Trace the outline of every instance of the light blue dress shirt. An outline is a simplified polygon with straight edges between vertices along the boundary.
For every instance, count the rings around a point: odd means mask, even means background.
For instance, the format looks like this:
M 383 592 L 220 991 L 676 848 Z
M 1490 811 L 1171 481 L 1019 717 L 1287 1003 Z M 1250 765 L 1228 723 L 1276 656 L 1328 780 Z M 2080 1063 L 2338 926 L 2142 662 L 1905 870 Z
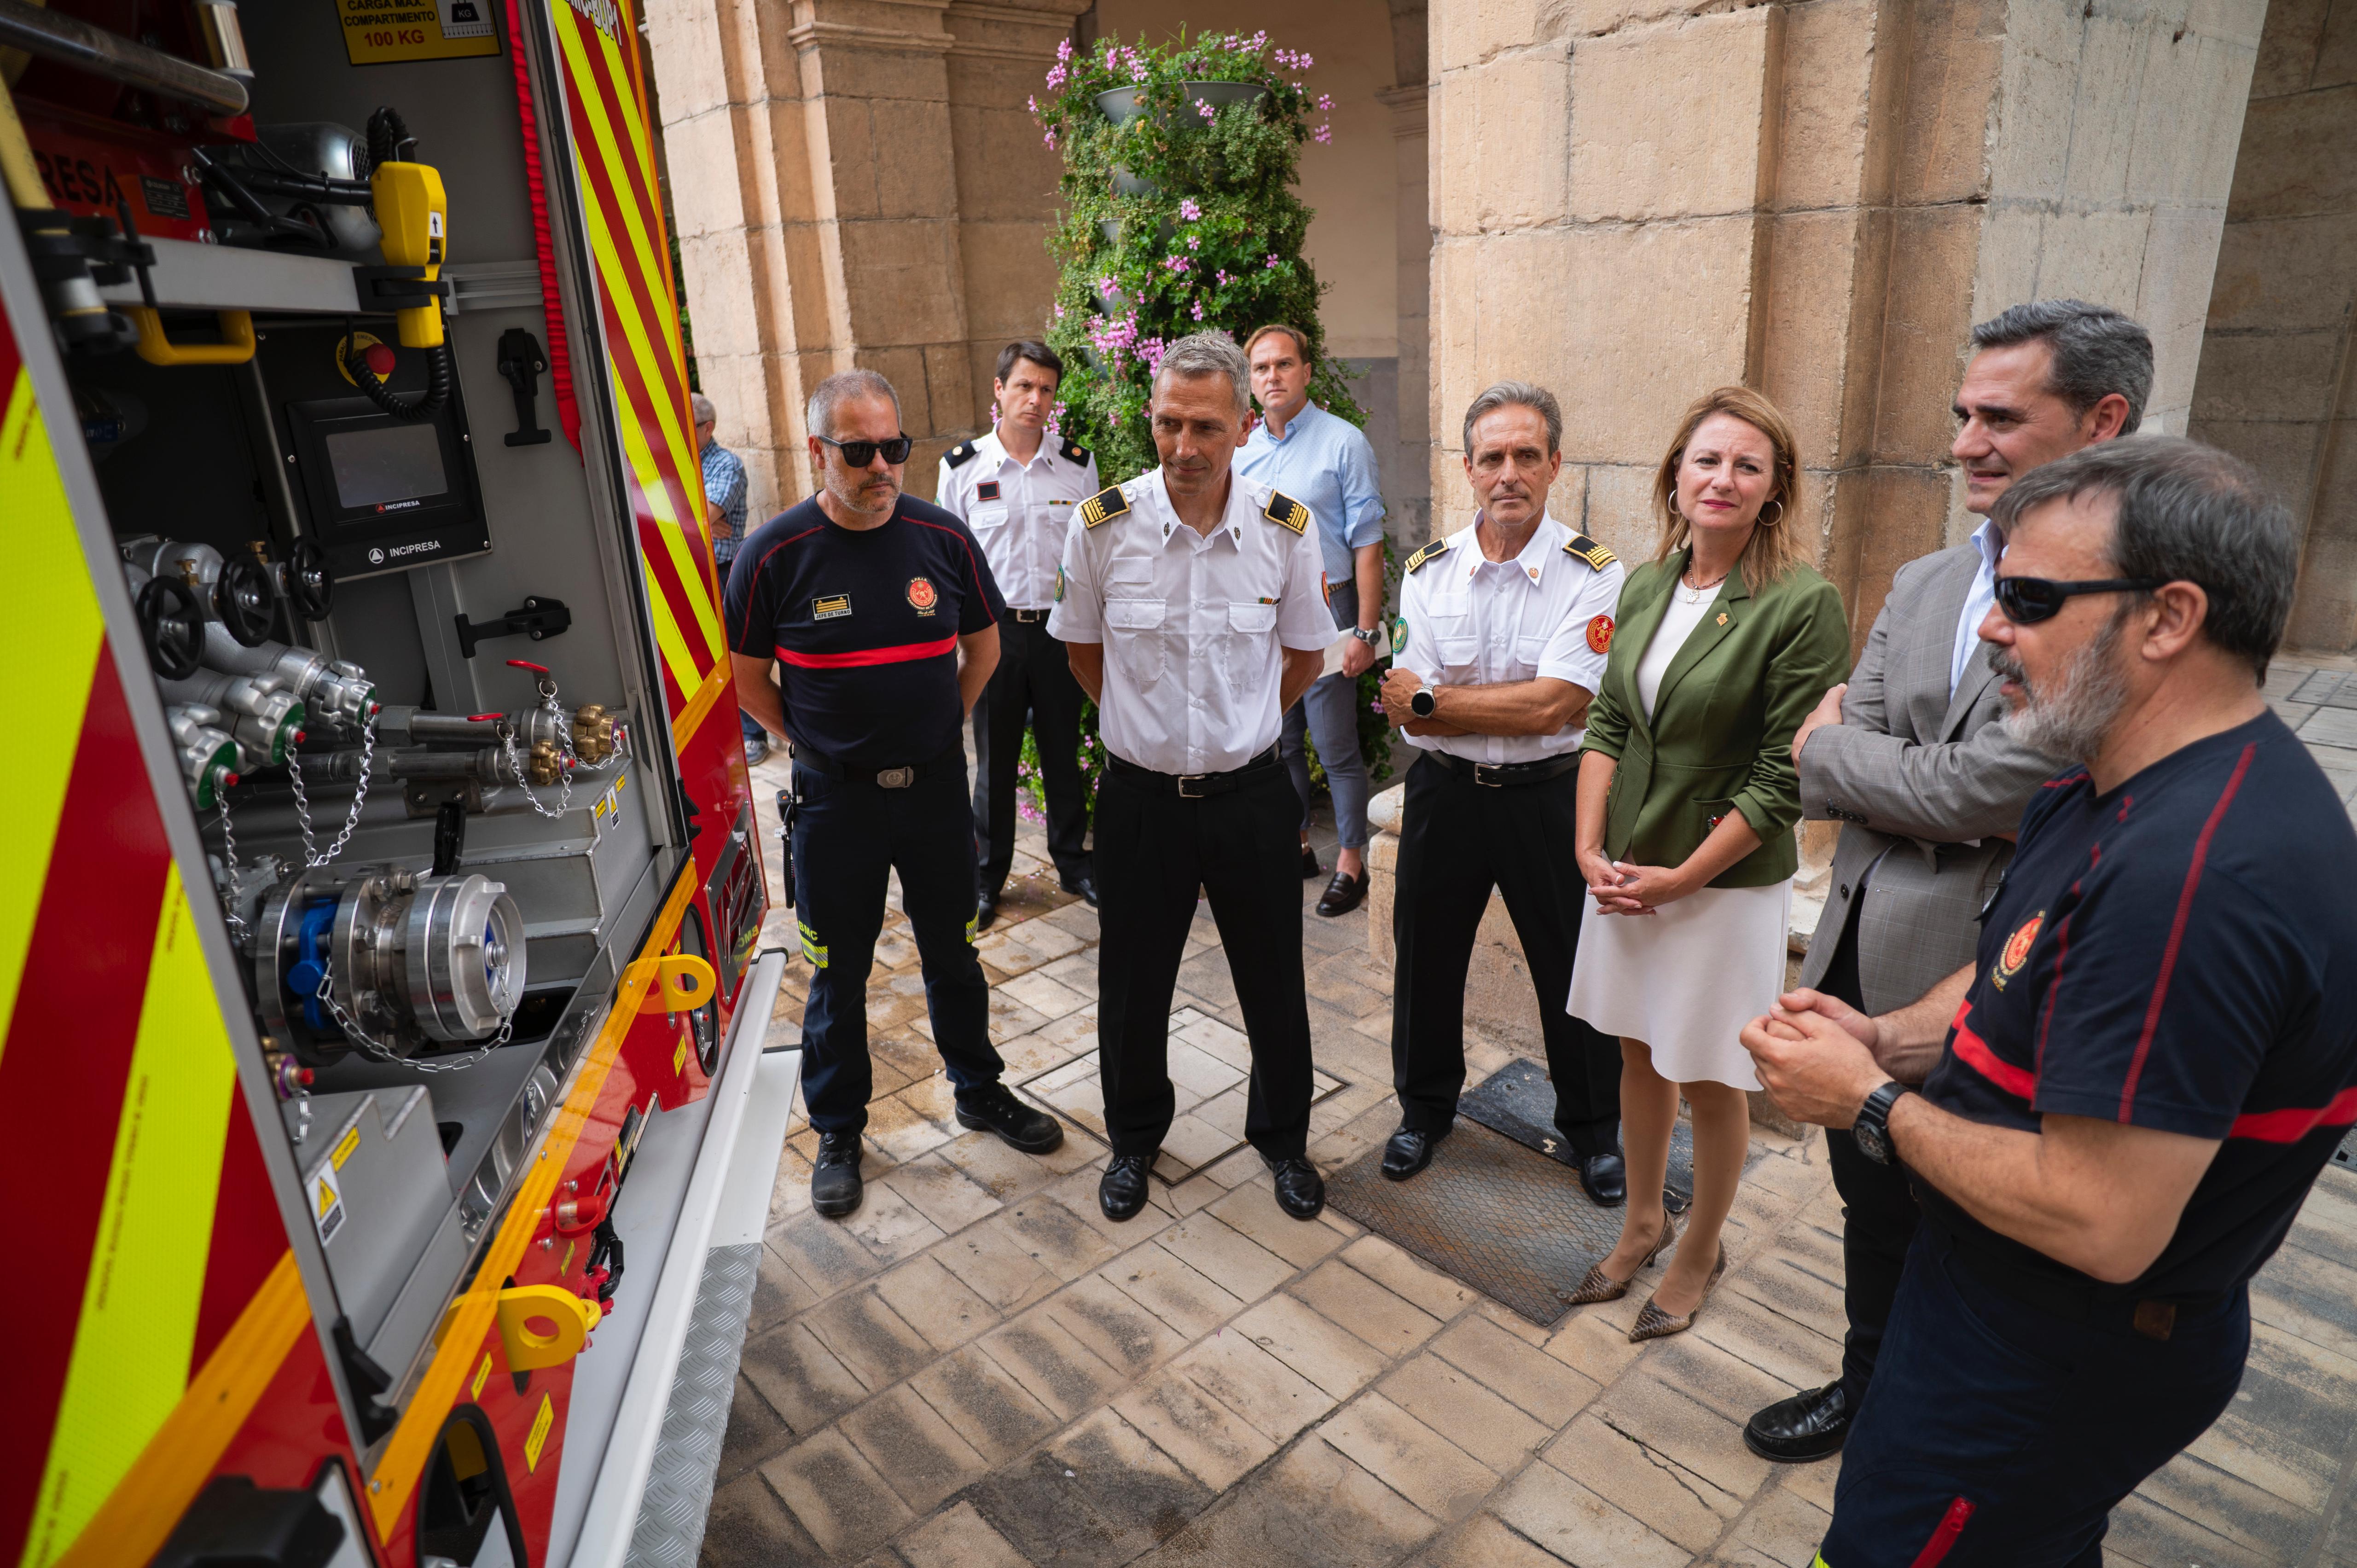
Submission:
M 1995 570 L 2005 547 L 2005 539 L 1991 521 L 1985 519 L 1969 538 L 1981 558 L 1959 618 L 1952 655 L 1951 692 L 1952 697 L 1979 641 L 1978 629 L 1995 600 Z
M 1358 427 L 1312 403 L 1288 422 L 1283 440 L 1272 438 L 1265 422 L 1256 425 L 1232 464 L 1235 473 L 1306 503 L 1318 523 L 1322 565 L 1330 585 L 1353 583 L 1353 551 L 1381 540 L 1384 510 L 1372 447 Z

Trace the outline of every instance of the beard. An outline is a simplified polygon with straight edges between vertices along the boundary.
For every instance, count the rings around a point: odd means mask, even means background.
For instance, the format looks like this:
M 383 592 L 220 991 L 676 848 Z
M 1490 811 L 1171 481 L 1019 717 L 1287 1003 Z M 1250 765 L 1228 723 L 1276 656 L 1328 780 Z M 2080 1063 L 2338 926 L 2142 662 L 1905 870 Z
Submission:
M 1990 662 L 2000 677 L 2019 686 L 2024 700 L 2010 720 L 2015 737 L 2034 751 L 2072 762 L 2085 764 L 2095 758 L 2129 696 L 2127 678 L 2115 656 L 2126 618 L 2116 614 L 2095 638 L 2071 657 L 2052 678 L 2034 687 L 2012 650 L 1993 647 Z

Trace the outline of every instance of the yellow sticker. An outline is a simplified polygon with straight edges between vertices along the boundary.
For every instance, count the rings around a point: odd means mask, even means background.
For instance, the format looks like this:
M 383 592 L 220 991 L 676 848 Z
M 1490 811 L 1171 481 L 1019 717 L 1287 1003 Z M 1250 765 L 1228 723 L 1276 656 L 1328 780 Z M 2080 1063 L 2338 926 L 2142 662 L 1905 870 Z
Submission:
M 311 1209 L 319 1238 L 323 1244 L 332 1240 L 343 1225 L 346 1212 L 328 1170 L 322 1168 L 311 1179 Z
M 331 1155 L 331 1161 L 334 1167 L 339 1170 L 360 1146 L 360 1131 L 356 1122 L 337 1144 Z
M 560 1276 L 569 1272 L 577 1245 L 576 1241 L 569 1241 L 560 1264 L 559 1271 Z
M 675 1075 L 683 1073 L 688 1054 L 688 1041 L 683 1034 L 675 1051 L 673 1060 Z
M 553 1397 L 544 1393 L 542 1404 L 528 1435 L 525 1446 L 525 1455 L 529 1470 L 536 1471 L 538 1462 L 554 1422 Z
M 492 1359 L 487 1351 L 472 1380 L 469 1390 L 469 1400 L 479 1400 L 492 1369 Z
M 405 61 L 498 55 L 501 49 L 492 18 L 494 0 L 337 0 L 350 64 L 357 66 Z

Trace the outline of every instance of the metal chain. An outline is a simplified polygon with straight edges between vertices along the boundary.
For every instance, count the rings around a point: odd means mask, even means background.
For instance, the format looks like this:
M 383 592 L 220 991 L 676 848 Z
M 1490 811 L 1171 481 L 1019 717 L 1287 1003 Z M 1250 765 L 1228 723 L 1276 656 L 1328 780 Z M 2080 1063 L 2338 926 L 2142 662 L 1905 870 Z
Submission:
M 299 827 L 307 867 L 315 868 L 328 864 L 345 848 L 357 827 L 371 782 L 371 766 L 376 735 L 376 717 L 372 714 L 364 722 L 359 780 L 343 827 L 325 853 L 318 853 L 298 753 L 289 751 L 288 762 Z
M 402 1057 L 393 1047 L 371 1036 L 332 994 L 333 972 L 330 963 L 323 963 L 320 982 L 313 996 L 322 1003 L 348 1039 L 367 1058 L 383 1063 L 397 1063 L 422 1072 L 450 1072 L 473 1067 L 511 1039 L 513 1012 L 503 1020 L 497 1033 L 473 1054 L 455 1061 L 419 1060 Z
M 554 811 L 544 805 L 529 782 L 512 728 L 501 738 L 504 755 L 520 789 L 534 812 L 552 820 L 563 816 L 568 809 L 573 785 L 572 773 L 580 762 L 574 749 L 567 716 L 558 703 L 556 684 L 552 677 L 541 683 L 542 707 L 551 715 L 561 765 L 557 807 Z
M 217 794 L 217 809 L 224 843 L 224 859 L 229 879 L 229 896 L 223 901 L 223 911 L 233 940 L 241 947 L 246 946 L 249 939 L 248 927 L 236 907 L 242 897 L 241 873 L 228 800 L 225 793 Z

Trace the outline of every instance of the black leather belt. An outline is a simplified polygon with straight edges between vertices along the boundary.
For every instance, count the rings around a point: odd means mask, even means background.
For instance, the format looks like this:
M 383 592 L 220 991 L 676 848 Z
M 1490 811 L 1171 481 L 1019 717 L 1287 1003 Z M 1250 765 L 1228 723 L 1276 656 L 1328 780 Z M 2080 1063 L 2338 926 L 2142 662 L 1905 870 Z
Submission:
M 1052 612 L 1049 610 L 1039 610 L 1010 608 L 1008 614 L 1013 619 L 1021 624 L 1033 625 L 1045 623 Z
M 1239 789 L 1281 768 L 1277 747 L 1272 746 L 1240 768 L 1228 771 L 1192 775 L 1171 775 L 1138 767 L 1107 751 L 1106 765 L 1113 773 L 1133 783 L 1175 794 L 1183 799 L 1200 799 Z
M 1578 768 L 1580 752 L 1575 751 L 1527 763 L 1501 764 L 1479 763 L 1439 750 L 1426 750 L 1425 758 L 1451 772 L 1485 787 L 1509 787 L 1534 784 L 1560 777 Z
M 963 768 L 964 759 L 962 745 L 928 763 L 880 768 L 864 765 L 852 767 L 799 742 L 790 748 L 790 755 L 795 764 L 829 778 L 870 784 L 888 789 L 909 788 L 920 780 Z

